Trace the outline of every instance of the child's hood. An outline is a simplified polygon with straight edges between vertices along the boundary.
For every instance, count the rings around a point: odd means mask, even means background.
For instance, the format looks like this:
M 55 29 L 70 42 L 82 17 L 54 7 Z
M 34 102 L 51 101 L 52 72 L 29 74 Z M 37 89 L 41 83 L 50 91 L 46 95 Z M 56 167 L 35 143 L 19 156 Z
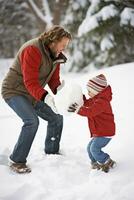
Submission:
M 110 85 L 108 85 L 104 90 L 97 95 L 95 96 L 97 97 L 101 98 L 99 97 L 107 99 L 109 101 L 113 100 L 112 99 L 112 90 Z

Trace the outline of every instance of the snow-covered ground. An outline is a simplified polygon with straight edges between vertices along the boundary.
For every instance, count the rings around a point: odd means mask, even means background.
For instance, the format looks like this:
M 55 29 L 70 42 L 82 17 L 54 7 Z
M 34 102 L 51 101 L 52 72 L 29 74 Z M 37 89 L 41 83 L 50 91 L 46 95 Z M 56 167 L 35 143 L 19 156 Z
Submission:
M 71 82 L 79 84 L 82 88 L 84 93 L 86 93 L 85 86 L 88 79 L 100 73 L 104 73 L 113 89 L 113 99 L 112 103 L 115 116 L 116 128 L 116 135 L 111 142 L 105 149 L 109 152 L 112 158 L 117 161 L 117 166 L 108 173 L 107 174 L 100 171 L 95 171 L 90 169 L 90 164 L 86 150 L 86 147 L 90 139 L 86 118 L 73 114 L 64 116 L 64 126 L 61 144 L 61 148 L 62 156 L 54 155 L 44 155 L 43 151 L 45 135 L 46 135 L 46 122 L 40 119 L 40 125 L 38 131 L 28 158 L 28 163 L 32 169 L 32 173 L 24 175 L 19 175 L 11 172 L 6 164 L 7 164 L 7 157 L 11 152 L 18 137 L 22 122 L 0 97 L 0 166 L 0 200 L 90 200 L 133 200 L 134 196 L 134 157 L 133 153 L 134 139 L 134 96 L 133 92 L 134 78 L 134 62 L 105 69 L 91 73 L 81 74 L 73 74 L 61 75 L 66 80 L 66 84 Z M 0 70 L 1 75 L 0 80 L 6 72 L 2 72 L 2 66 Z

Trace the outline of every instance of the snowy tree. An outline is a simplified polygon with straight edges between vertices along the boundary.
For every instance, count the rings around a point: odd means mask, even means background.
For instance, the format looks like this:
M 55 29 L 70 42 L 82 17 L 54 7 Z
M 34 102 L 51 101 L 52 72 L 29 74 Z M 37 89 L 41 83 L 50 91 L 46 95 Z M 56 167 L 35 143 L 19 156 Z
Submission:
M 67 0 L 62 1 L 62 0 L 55 1 L 51 0 L 50 1 L 44 0 L 11 0 L 13 1 L 5 0 L 0 0 L 0 8 L 1 6 L 0 15 L 0 29 L 1 27 L 0 36 L 1 40 L 0 41 L 0 57 L 7 57 L 5 58 L 14 57 L 16 53 L 16 52 L 21 45 L 27 40 L 37 36 L 41 33 L 45 31 L 46 29 L 54 24 L 60 24 L 60 22 L 63 16 L 69 1 Z
M 57 1 L 49 0 L 14 0 L 10 1 L 6 0 L 0 0 L 0 29 L 1 27 L 0 36 L 0 57 L 14 57 L 20 46 L 27 40 L 37 36 L 47 28 L 54 24 L 58 24 L 62 25 L 70 31 L 73 37 L 73 39 L 70 45 L 70 66 L 69 70 L 78 71 L 85 70 L 94 66 L 98 68 L 133 61 L 134 53 L 134 45 L 133 41 L 134 33 L 134 1 L 130 0 L 82 0 L 55 0 Z
M 87 54 L 85 53 L 89 50 L 88 43 L 87 45 L 84 49 L 83 46 L 83 42 L 85 42 L 84 37 L 78 38 L 78 30 L 79 26 L 82 22 L 84 20 L 85 14 L 89 5 L 90 5 L 89 0 L 82 0 L 84 1 L 78 0 L 70 0 L 69 3 L 68 8 L 66 11 L 65 16 L 62 21 L 61 23 L 69 29 L 73 37 L 73 39 L 71 43 L 70 56 L 71 54 L 70 58 L 71 66 L 69 70 L 72 71 L 72 70 L 77 71 L 82 67 L 80 66 L 85 66 L 86 64 L 84 57 L 83 59 L 83 54 Z
M 9 58 L 14 57 L 14 56 L 16 53 L 21 44 L 37 33 L 35 20 L 34 16 L 32 16 L 26 3 L 22 0 L 14 0 L 10 1 L 6 0 L 1 0 L 0 3 L 0 8 L 1 6 L 0 13 L 0 57 L 4 57 Z
M 75 43 L 73 47 L 74 58 L 72 60 L 72 70 L 79 71 L 83 68 L 87 66 L 87 68 L 94 66 L 100 68 L 108 65 L 108 66 L 121 63 L 129 62 L 133 61 L 134 53 L 134 45 L 133 41 L 134 33 L 134 1 L 108 0 L 90 0 L 88 7 L 88 2 L 85 0 L 86 4 L 85 9 L 81 9 L 81 13 L 83 11 L 84 16 L 80 19 L 78 13 L 74 18 L 70 19 L 76 28 L 78 32 L 78 36 L 75 40 Z M 77 0 L 77 4 L 82 1 Z M 77 21 L 77 28 L 75 21 Z

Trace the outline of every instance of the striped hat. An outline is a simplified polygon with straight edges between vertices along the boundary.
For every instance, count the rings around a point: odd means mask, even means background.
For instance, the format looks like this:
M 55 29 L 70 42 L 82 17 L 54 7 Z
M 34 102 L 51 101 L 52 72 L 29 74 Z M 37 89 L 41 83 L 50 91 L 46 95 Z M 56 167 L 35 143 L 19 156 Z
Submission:
M 105 88 L 107 87 L 107 82 L 106 77 L 102 74 L 99 75 L 89 80 L 87 84 L 87 90 L 90 91 L 94 91 L 96 94 L 100 92 Z

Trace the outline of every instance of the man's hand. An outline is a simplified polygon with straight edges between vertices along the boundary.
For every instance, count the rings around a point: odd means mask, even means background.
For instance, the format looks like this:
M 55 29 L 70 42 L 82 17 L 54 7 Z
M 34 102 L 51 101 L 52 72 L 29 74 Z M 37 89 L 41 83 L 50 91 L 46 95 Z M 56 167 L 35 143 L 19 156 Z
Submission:
M 53 111 L 53 113 L 54 111 L 57 115 L 58 113 L 57 109 L 55 105 L 54 98 L 48 93 L 45 98 L 44 100 L 44 104 L 45 102 Z
M 80 107 L 81 106 L 76 103 L 74 103 L 70 105 L 68 109 L 68 112 L 76 112 L 77 113 Z

